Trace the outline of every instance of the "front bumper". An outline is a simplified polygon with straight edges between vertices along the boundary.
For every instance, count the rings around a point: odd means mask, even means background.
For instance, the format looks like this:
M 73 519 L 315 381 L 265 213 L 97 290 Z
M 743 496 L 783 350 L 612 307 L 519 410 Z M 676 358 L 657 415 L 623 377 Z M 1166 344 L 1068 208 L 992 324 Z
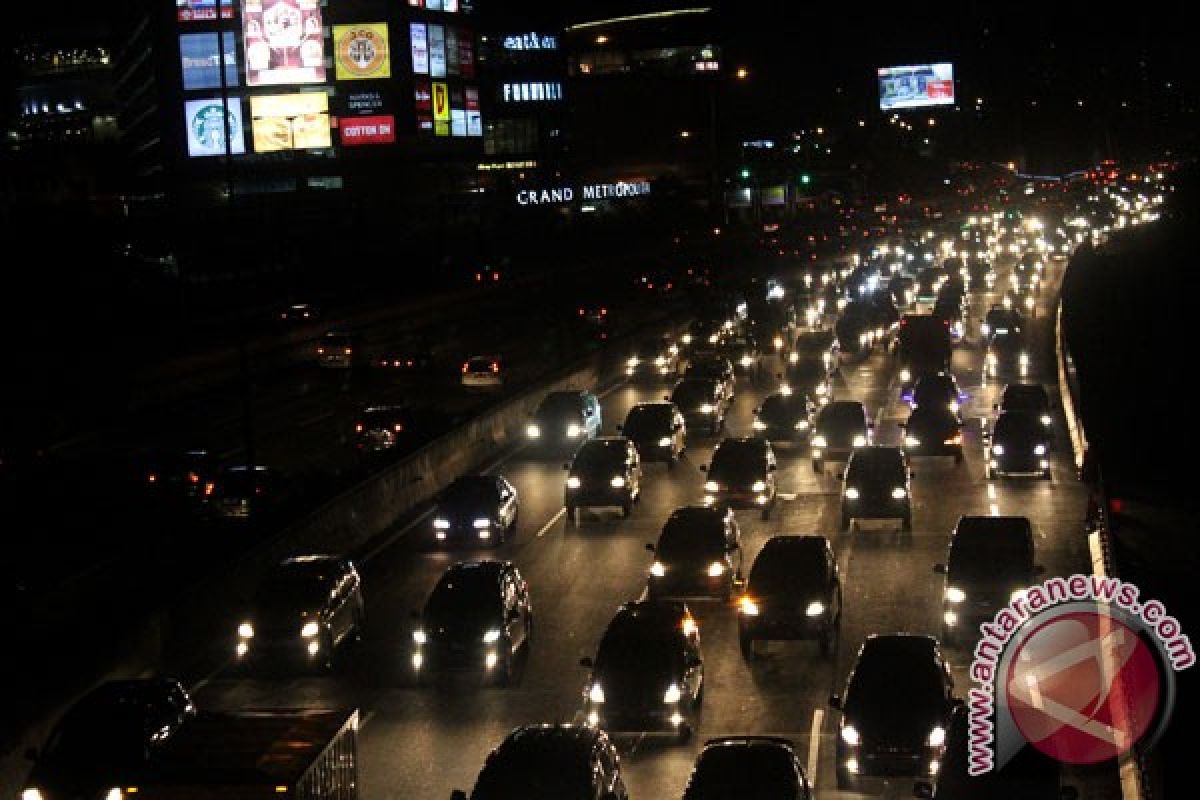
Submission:
M 409 666 L 416 673 L 456 671 L 491 673 L 501 663 L 502 651 L 501 644 L 498 642 L 492 645 L 486 645 L 479 643 L 430 643 L 413 649 L 409 657 Z
M 1011 456 L 1002 456 L 990 455 L 989 466 L 995 474 L 1016 477 L 1039 477 L 1050 468 L 1050 462 L 1046 456 L 1035 456 L 1024 458 L 1018 458 Z
M 738 616 L 739 631 L 756 639 L 781 640 L 806 640 L 819 638 L 828 626 L 828 610 L 817 616 L 807 616 L 803 609 L 791 611 L 763 609 L 760 604 L 759 614 L 753 617 L 740 612 Z
M 751 490 L 723 490 L 716 492 L 706 492 L 704 499 L 704 504 L 710 506 L 714 505 L 737 509 L 759 509 L 769 507 L 774 499 L 772 494 L 768 489 L 758 493 Z
M 691 724 L 691 717 L 687 712 L 683 701 L 672 704 L 661 704 L 657 707 L 624 707 L 610 703 L 597 704 L 589 702 L 585 704 L 584 714 L 585 722 L 592 727 L 597 727 L 609 732 L 626 733 L 656 732 L 661 733 L 676 733 L 687 724 Z
M 721 597 L 731 591 L 731 582 L 727 571 L 720 576 L 711 576 L 704 572 L 685 572 L 676 569 L 674 576 L 669 569 L 664 577 L 650 576 L 648 580 L 648 593 L 653 597 Z

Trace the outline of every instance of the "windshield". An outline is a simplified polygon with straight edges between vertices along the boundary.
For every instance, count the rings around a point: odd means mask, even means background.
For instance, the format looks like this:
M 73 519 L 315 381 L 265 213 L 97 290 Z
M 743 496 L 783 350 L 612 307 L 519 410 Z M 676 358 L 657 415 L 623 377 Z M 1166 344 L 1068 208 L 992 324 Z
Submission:
M 714 389 L 712 383 L 707 381 L 685 381 L 677 386 L 672 394 L 673 401 L 680 406 L 686 408 L 713 401 Z
M 675 674 L 682 671 L 682 647 L 676 635 L 653 625 L 638 624 L 631 620 L 615 621 L 600 644 L 595 664 L 595 672 L 601 675 L 614 672 L 636 671 L 650 676 Z
M 581 401 L 579 395 L 572 393 L 561 394 L 555 393 L 545 397 L 537 409 L 536 416 L 542 418 L 579 417 L 581 413 Z
M 306 565 L 305 566 L 286 568 L 272 576 L 259 590 L 257 606 L 263 613 L 282 612 L 311 609 L 321 606 L 328 595 L 330 588 L 330 577 L 325 574 L 326 570 Z
M 656 554 L 660 560 L 668 562 L 710 560 L 722 554 L 725 542 L 724 528 L 715 520 L 703 521 L 696 520 L 685 522 L 677 519 L 668 521 L 660 537 L 656 550 Z
M 450 485 L 443 493 L 442 502 L 449 506 L 475 508 L 494 504 L 497 500 L 497 491 L 494 479 L 488 478 L 460 478 Z
M 634 407 L 629 413 L 623 426 L 623 432 L 628 435 L 635 436 L 643 432 L 661 432 L 673 426 L 673 411 L 669 405 L 644 405 Z
M 456 569 L 443 577 L 430 596 L 425 610 L 427 621 L 433 625 L 458 624 L 473 624 L 480 626 L 496 623 L 500 618 L 500 602 L 497 579 L 494 573 L 477 569 L 467 570 Z
M 996 438 L 1003 439 L 1036 440 L 1044 436 L 1044 428 L 1037 416 L 1026 412 L 1006 412 L 1001 414 L 996 423 L 994 433 Z
M 845 714 L 852 719 L 860 717 L 912 719 L 940 706 L 944 696 L 942 679 L 932 658 L 911 647 L 873 646 L 876 642 L 869 642 L 859 659 L 848 688 L 845 703 Z
M 818 592 L 823 588 L 826 577 L 826 564 L 823 546 L 805 543 L 776 545 L 769 544 L 759 553 L 750 572 L 749 590 L 762 596 L 777 593 Z
M 761 478 L 766 469 L 766 458 L 765 449 L 761 442 L 725 442 L 720 444 L 714 453 L 709 474 L 712 479 L 719 481 L 732 478 L 745 479 L 754 477 Z
M 817 424 L 820 430 L 831 429 L 865 428 L 865 416 L 861 405 L 854 403 L 838 403 L 834 402 L 821 410 Z
M 690 783 L 691 789 L 687 795 L 688 800 L 793 800 L 797 798 L 798 776 L 792 756 L 784 748 L 761 745 L 738 746 L 738 745 L 710 747 L 700 758 Z
M 904 481 L 904 459 L 898 448 L 886 447 L 858 449 L 852 456 L 847 468 L 845 480 L 848 484 L 858 481 L 874 481 L 887 480 Z
M 619 470 L 623 469 L 628 451 L 625 442 L 621 441 L 601 442 L 596 441 L 588 442 L 576 454 L 571 471 Z
M 53 732 L 44 749 L 42 756 L 45 760 L 60 766 L 75 765 L 94 767 L 109 766 L 129 766 L 140 762 L 144 757 L 148 711 L 144 703 L 128 698 L 105 703 L 86 703 L 69 713 Z
M 952 541 L 948 564 L 949 579 L 976 582 L 1002 581 L 1010 582 L 1019 578 L 1026 578 L 1031 564 L 1032 546 L 1027 536 L 1020 532 L 1009 530 L 966 530 L 956 533 Z

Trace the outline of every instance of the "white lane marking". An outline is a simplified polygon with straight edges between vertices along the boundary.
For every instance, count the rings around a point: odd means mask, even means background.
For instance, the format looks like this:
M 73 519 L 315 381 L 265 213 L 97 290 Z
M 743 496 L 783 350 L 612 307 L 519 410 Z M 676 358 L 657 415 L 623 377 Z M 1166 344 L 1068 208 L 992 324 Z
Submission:
M 560 508 L 558 512 L 540 529 L 536 535 L 536 538 L 540 538 L 546 534 L 557 522 L 565 516 L 566 512 L 566 508 Z
M 824 713 L 824 709 L 818 708 L 814 710 L 810 733 L 807 764 L 807 777 L 811 788 L 815 787 L 817 774 L 820 736 Z

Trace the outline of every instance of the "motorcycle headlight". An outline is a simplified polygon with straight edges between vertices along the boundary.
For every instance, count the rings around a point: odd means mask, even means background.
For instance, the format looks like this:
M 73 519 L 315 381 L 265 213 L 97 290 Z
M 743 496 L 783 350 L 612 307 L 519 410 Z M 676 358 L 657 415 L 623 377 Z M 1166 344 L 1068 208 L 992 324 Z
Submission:
M 654 577 L 664 577 L 666 569 L 664 565 L 658 561 L 651 563 L 650 572 Z
M 720 491 L 720 485 L 715 481 L 710 480 L 704 484 L 704 488 L 706 492 L 714 493 Z
M 483 634 L 482 641 L 486 644 L 492 644 L 497 642 L 500 637 L 500 631 L 497 629 L 490 629 Z
M 252 639 L 255 635 L 255 630 L 252 624 L 248 622 L 243 622 L 238 627 L 237 632 L 239 637 L 243 639 Z
M 667 447 L 671 446 L 672 442 L 671 437 L 662 437 L 658 442 L 659 447 Z
M 949 603 L 956 604 L 962 603 L 965 599 L 965 593 L 962 589 L 955 587 L 947 587 L 945 591 L 945 598 Z
M 441 518 L 436 518 L 433 523 L 433 527 L 437 530 L 446 530 L 450 528 L 450 523 L 447 519 Z
M 601 704 L 605 703 L 605 694 L 601 685 L 597 683 L 593 683 L 589 690 L 588 695 L 590 701 L 595 704 Z
M 858 489 L 854 487 L 847 487 L 844 492 L 844 496 L 848 499 L 855 500 L 859 498 L 860 494 Z
M 626 481 L 624 477 L 620 476 L 614 476 L 610 481 L 610 486 L 614 488 L 622 488 L 626 485 Z
M 856 729 L 851 725 L 848 724 L 841 727 L 840 734 L 842 739 L 847 745 L 856 746 L 860 743 L 860 736 Z
M 582 433 L 582 429 L 579 425 L 572 423 L 567 426 L 566 431 L 567 438 L 573 438 L 578 437 Z
M 820 602 L 813 601 L 815 602 L 810 602 L 806 608 L 806 616 L 813 617 L 819 616 L 825 612 L 825 606 Z
M 682 697 L 682 693 L 678 685 L 673 682 L 666 690 L 663 697 L 663 704 L 674 704 L 679 702 Z
M 762 492 L 766 490 L 767 486 L 765 482 L 760 480 L 755 482 L 751 487 L 752 491 L 757 492 Z
M 718 577 L 724 574 L 726 567 L 722 562 L 714 562 L 707 568 L 707 575 L 710 577 Z
M 867 442 L 866 437 L 862 435 L 856 435 L 854 438 L 852 443 L 854 447 L 862 447 L 866 446 Z
M 317 636 L 320 630 L 320 627 L 318 623 L 314 621 L 309 621 L 302 626 L 301 633 L 302 637 L 307 639 Z
M 490 520 L 483 518 L 478 518 L 473 521 L 473 527 L 476 529 L 485 529 L 490 527 Z
M 581 480 L 576 476 L 571 476 L 567 478 L 566 484 L 567 488 L 572 489 L 576 489 L 580 488 L 581 484 Z
M 946 736 L 945 728 L 936 725 L 931 731 L 927 739 L 927 745 L 931 747 L 940 747 L 944 745 Z
M 891 493 L 891 498 L 898 500 L 906 498 L 908 493 L 906 489 L 902 487 L 895 487 Z

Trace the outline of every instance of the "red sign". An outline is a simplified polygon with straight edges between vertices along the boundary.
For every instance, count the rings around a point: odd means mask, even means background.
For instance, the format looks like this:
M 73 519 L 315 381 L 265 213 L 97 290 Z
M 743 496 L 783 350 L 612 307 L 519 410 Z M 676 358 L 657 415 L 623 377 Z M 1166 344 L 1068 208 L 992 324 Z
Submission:
M 395 142 L 395 125 L 393 116 L 380 116 L 341 118 L 340 123 L 342 146 L 370 145 L 375 144 L 390 144 Z
M 953 81 L 947 80 L 931 80 L 926 82 L 926 94 L 930 99 L 937 98 L 946 98 L 953 99 L 954 95 L 953 86 Z

